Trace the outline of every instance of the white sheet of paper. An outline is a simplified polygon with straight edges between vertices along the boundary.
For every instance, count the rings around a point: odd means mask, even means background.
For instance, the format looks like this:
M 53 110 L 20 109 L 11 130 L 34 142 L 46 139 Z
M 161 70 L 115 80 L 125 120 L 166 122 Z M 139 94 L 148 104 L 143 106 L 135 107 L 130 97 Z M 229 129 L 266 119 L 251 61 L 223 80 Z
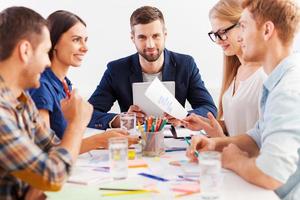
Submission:
M 188 113 L 185 109 L 175 98 L 162 83 L 158 78 L 155 78 L 145 92 L 145 96 L 165 112 L 174 117 L 181 120 L 185 118 L 186 117 Z

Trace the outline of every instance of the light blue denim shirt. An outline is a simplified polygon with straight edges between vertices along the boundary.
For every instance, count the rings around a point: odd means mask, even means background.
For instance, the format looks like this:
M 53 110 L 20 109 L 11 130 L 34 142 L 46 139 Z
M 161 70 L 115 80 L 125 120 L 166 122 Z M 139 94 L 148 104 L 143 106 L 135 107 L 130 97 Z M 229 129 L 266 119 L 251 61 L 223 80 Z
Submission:
M 280 198 L 284 200 L 299 200 L 300 198 L 300 160 L 299 158 L 298 164 L 298 168 L 296 172 L 288 179 L 287 183 L 275 191 Z M 300 157 L 300 149 L 298 149 L 298 153 Z
M 254 128 L 248 131 L 248 135 L 254 139 L 260 149 L 260 153 L 256 160 L 256 166 L 266 174 L 283 183 L 285 183 L 291 174 L 294 173 L 297 167 L 298 157 L 297 151 L 300 146 L 300 54 L 293 54 L 282 60 L 276 68 L 271 73 L 263 85 L 263 89 L 260 104 L 260 112 L 259 119 Z

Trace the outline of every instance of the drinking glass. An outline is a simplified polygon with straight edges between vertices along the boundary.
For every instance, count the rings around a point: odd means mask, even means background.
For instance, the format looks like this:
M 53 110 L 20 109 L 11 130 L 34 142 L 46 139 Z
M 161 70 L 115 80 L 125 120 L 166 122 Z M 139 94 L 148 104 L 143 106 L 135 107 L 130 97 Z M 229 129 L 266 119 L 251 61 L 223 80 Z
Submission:
M 109 153 L 110 169 L 110 173 L 113 179 L 117 180 L 119 179 L 123 179 L 127 178 L 128 170 L 128 139 L 123 137 L 121 138 L 117 137 L 115 138 L 110 138 L 109 141 Z

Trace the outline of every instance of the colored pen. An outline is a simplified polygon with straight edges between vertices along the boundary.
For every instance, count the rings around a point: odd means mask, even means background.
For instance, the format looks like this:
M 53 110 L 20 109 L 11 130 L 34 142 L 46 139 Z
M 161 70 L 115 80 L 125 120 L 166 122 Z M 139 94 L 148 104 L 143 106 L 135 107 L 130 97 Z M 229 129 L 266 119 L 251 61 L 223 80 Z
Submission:
M 193 179 L 192 178 L 181 175 L 179 175 L 177 176 L 183 180 L 193 182 L 199 182 L 199 180 Z
M 77 184 L 82 185 L 87 185 L 88 183 L 80 181 L 72 180 L 67 180 L 67 183 Z
M 110 172 L 110 168 L 108 167 L 97 167 L 92 170 L 96 171 L 105 172 Z
M 190 195 L 197 193 L 200 193 L 198 192 L 197 192 L 192 191 L 188 192 L 181 194 L 176 195 L 175 198 L 177 198 Z
M 141 133 L 144 132 L 142 127 L 139 121 L 138 122 L 138 129 Z
M 186 151 L 186 148 L 184 147 L 171 147 L 173 148 L 166 149 L 165 152 L 169 152 L 180 151 Z
M 167 120 L 165 118 L 160 126 L 159 131 L 162 130 L 167 122 Z
M 141 173 L 137 174 L 139 175 L 149 178 L 164 182 L 166 182 L 170 180 L 161 177 L 149 174 L 145 173 Z
M 156 122 L 156 124 L 155 131 L 159 131 L 159 128 L 162 122 L 162 119 L 160 118 L 158 118 Z
M 132 189 L 118 188 L 99 188 L 99 190 L 104 190 L 119 191 L 148 191 L 150 190 L 138 189 Z
M 111 193 L 106 193 L 101 195 L 104 196 L 113 196 L 128 195 L 141 194 L 145 193 L 149 193 L 152 191 L 145 190 L 141 190 L 139 191 L 126 191 Z
M 200 130 L 200 134 L 204 136 L 208 136 L 207 135 L 203 130 Z
M 191 145 L 190 141 L 186 138 L 188 137 L 184 137 L 184 138 L 186 142 L 189 146 Z M 194 153 L 197 158 L 199 157 L 199 153 L 200 152 L 196 151 Z

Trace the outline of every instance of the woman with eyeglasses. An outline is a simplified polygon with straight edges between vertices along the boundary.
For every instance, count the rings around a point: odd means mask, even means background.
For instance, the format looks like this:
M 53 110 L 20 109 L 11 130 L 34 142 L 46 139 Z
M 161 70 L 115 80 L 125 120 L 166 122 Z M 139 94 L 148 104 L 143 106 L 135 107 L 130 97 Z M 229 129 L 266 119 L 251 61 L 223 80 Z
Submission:
M 88 50 L 87 43 L 88 36 L 87 35 L 86 25 L 84 21 L 76 15 L 70 12 L 62 10 L 60 10 L 51 14 L 47 19 L 49 26 L 52 47 L 49 52 L 49 56 L 51 61 L 51 66 L 46 69 L 42 74 L 40 80 L 41 84 L 39 88 L 30 90 L 29 92 L 36 105 L 39 110 L 40 115 L 44 119 L 46 123 L 55 133 L 60 138 L 62 138 L 66 128 L 67 122 L 64 116 L 60 103 L 62 99 L 69 98 L 72 87 L 71 81 L 67 78 L 67 74 L 71 66 L 78 67 L 81 65 L 84 57 Z M 129 137 L 125 131 L 120 129 L 118 130 L 112 130 L 91 136 L 83 139 L 80 152 L 82 153 L 101 147 L 107 148 L 108 144 L 108 139 L 112 137 L 128 137 L 129 143 L 137 143 L 137 138 L 133 137 Z
M 219 107 L 218 118 L 216 119 L 208 112 L 208 118 L 204 118 L 196 115 L 191 115 L 185 119 L 186 122 L 185 127 L 195 130 L 204 129 L 210 137 L 218 137 L 228 135 L 232 136 L 243 133 L 252 128 L 253 128 L 258 118 L 259 98 L 263 82 L 266 78 L 266 75 L 263 70 L 260 63 L 246 62 L 248 61 L 243 59 L 243 54 L 240 43 L 238 41 L 238 32 L 239 34 L 238 22 L 242 12 L 242 8 L 238 0 L 220 0 L 210 11 L 209 16 L 212 28 L 212 31 L 208 34 L 211 40 L 221 47 L 224 53 L 223 76 L 221 91 L 219 101 Z

